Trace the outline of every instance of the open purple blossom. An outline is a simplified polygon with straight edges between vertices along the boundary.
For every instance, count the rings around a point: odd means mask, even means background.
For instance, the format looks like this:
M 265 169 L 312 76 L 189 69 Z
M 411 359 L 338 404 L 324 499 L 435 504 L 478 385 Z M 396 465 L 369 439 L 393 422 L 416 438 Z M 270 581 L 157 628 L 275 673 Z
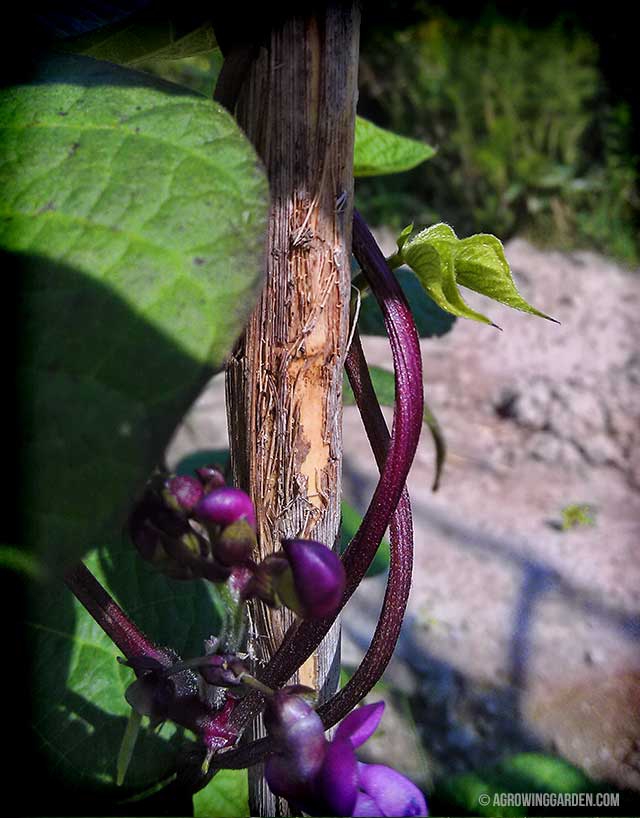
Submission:
M 364 816 L 427 816 L 428 812 L 424 795 L 411 781 L 393 769 L 384 765 L 360 763 L 354 751 L 370 738 L 378 726 L 384 709 L 384 702 L 367 705 L 353 711 L 339 724 L 332 742 L 325 739 L 323 723 L 313 708 L 291 689 L 285 688 L 276 693 L 267 704 L 265 723 L 270 736 L 274 739 L 276 750 L 266 761 L 265 776 L 270 788 L 275 794 L 288 799 L 296 809 L 311 815 Z

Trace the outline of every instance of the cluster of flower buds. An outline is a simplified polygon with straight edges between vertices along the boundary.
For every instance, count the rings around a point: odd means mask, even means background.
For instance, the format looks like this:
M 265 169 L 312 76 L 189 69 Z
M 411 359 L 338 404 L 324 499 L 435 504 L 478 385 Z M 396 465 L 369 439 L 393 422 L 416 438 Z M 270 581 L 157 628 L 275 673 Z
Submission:
M 277 691 L 266 700 L 265 725 L 276 746 L 276 752 L 267 759 L 265 774 L 268 785 L 274 793 L 287 799 L 295 809 L 310 815 L 371 816 L 428 816 L 426 801 L 422 793 L 412 782 L 392 768 L 383 765 L 359 763 L 354 751 L 370 738 L 378 726 L 384 709 L 384 702 L 364 706 L 351 712 L 338 726 L 332 741 L 326 739 L 322 721 L 305 697 L 309 690 L 298 686 L 291 686 Z
M 312 540 L 290 539 L 281 541 L 282 549 L 257 563 L 254 558 L 256 547 L 256 513 L 250 497 L 241 489 L 226 485 L 222 472 L 213 465 L 196 470 L 196 476 L 156 474 L 149 482 L 142 497 L 134 507 L 128 521 L 129 535 L 141 556 L 162 572 L 174 579 L 204 578 L 214 582 L 225 582 L 235 570 L 235 586 L 244 598 L 257 597 L 270 606 L 286 605 L 303 618 L 320 618 L 334 614 L 340 606 L 346 583 L 344 568 L 339 557 L 324 544 Z
M 237 733 L 228 727 L 228 719 L 235 705 L 233 696 L 225 695 L 219 688 L 237 688 L 241 686 L 247 669 L 239 656 L 208 653 L 196 659 L 183 661 L 169 651 L 161 661 L 152 657 L 139 656 L 118 660 L 123 664 L 135 670 L 137 677 L 128 687 L 125 692 L 126 701 L 138 715 L 148 717 L 153 728 L 166 721 L 172 721 L 187 728 L 200 737 L 207 751 L 207 760 L 216 751 L 237 741 Z M 212 647 L 205 643 L 206 651 Z M 224 694 L 220 698 L 216 693 Z
M 198 477 L 155 474 L 149 482 L 142 497 L 134 507 L 128 521 L 129 535 L 142 557 L 168 576 L 184 580 L 203 577 L 214 582 L 224 582 L 230 575 L 233 567 L 249 561 L 255 544 L 255 516 L 253 506 L 248 496 L 239 489 L 225 486 L 220 472 L 214 468 L 200 470 Z
M 134 657 L 127 660 L 119 659 L 120 663 L 135 670 L 138 678 L 130 684 L 125 693 L 125 698 L 132 708 L 141 715 L 149 717 L 152 724 L 158 724 L 170 718 L 174 720 L 176 707 L 184 709 L 192 703 L 208 700 L 207 686 L 222 688 L 237 688 L 242 685 L 245 677 L 251 678 L 242 657 L 232 654 L 206 653 L 202 656 L 184 661 L 177 658 L 168 660 L 164 663 L 148 657 Z M 200 707 L 195 707 L 193 712 L 200 712 Z

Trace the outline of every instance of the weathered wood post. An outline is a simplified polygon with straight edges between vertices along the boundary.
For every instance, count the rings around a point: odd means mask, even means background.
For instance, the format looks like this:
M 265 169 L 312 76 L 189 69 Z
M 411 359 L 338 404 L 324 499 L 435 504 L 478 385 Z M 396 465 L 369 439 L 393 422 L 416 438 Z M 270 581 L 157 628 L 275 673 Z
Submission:
M 359 10 L 355 2 L 321 2 L 270 20 L 249 75 L 244 82 L 236 112 L 239 120 L 264 162 L 270 179 L 271 211 L 266 258 L 267 281 L 259 303 L 227 370 L 228 415 L 234 477 L 253 497 L 257 510 L 260 557 L 278 549 L 280 538 L 298 536 L 315 539 L 334 547 L 339 533 L 342 441 L 341 384 L 348 334 L 351 234 L 353 199 L 353 149 L 359 41 Z M 258 602 L 251 607 L 249 644 L 257 659 L 263 662 L 272 654 L 292 620 L 290 613 L 270 610 Z M 339 672 L 339 631 L 336 626 L 315 655 L 301 669 L 297 680 L 321 690 L 321 701 L 336 689 Z M 262 768 L 250 773 L 251 815 L 286 815 L 286 805 L 273 797 L 262 782 Z

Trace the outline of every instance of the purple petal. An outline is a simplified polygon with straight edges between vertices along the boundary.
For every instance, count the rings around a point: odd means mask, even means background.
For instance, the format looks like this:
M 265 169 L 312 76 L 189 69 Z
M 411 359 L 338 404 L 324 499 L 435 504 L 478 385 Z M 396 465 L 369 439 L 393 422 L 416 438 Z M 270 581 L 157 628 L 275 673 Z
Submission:
M 408 779 L 392 768 L 383 765 L 359 763 L 359 784 L 364 793 L 374 800 L 380 810 L 377 814 L 387 816 L 427 816 L 428 812 L 426 803 L 423 793 Z
M 323 765 L 317 779 L 317 786 L 318 794 L 328 807 L 328 813 L 322 813 L 339 816 L 350 816 L 355 806 L 358 794 L 358 763 L 351 744 L 348 740 L 335 740 L 328 746 Z
M 374 800 L 369 796 L 361 792 L 358 795 L 355 807 L 352 813 L 352 816 L 358 816 L 362 818 L 368 818 L 374 816 L 383 816 Z
M 355 749 L 365 743 L 377 729 L 383 714 L 385 705 L 382 701 L 360 707 L 354 710 L 343 719 L 337 728 L 335 735 L 335 739 L 340 739 L 349 740 Z

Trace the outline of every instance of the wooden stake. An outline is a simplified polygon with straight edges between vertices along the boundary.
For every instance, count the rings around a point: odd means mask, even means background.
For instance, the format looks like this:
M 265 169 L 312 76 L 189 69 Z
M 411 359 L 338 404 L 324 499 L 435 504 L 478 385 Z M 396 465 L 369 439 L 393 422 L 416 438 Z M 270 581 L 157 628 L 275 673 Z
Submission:
M 353 201 L 353 150 L 359 39 L 359 11 L 353 3 L 320 3 L 312 14 L 289 15 L 269 28 L 236 107 L 238 119 L 264 161 L 270 179 L 271 213 L 266 257 L 267 280 L 262 296 L 227 370 L 227 393 L 234 478 L 251 494 L 257 509 L 260 558 L 278 549 L 281 537 L 307 537 L 336 548 L 340 520 L 342 421 L 341 389 L 348 331 L 351 236 Z M 317 653 L 301 669 L 296 681 L 319 689 L 321 702 L 336 689 L 339 676 L 339 629 L 334 628 Z M 250 649 L 258 662 L 267 661 L 293 619 L 290 614 L 254 604 L 250 612 Z M 251 815 L 288 815 L 286 804 L 272 796 L 262 781 L 262 769 L 250 771 Z

